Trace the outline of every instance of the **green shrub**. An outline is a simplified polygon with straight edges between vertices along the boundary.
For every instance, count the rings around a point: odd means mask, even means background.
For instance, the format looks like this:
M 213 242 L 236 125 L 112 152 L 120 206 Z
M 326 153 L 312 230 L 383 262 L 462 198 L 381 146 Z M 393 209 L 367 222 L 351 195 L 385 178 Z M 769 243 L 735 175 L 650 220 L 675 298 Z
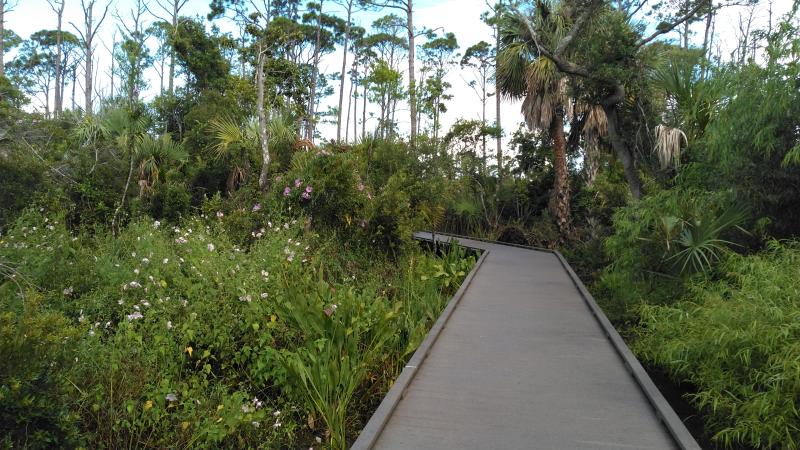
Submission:
M 664 367 L 676 381 L 687 381 L 697 387 L 697 392 L 689 397 L 696 406 L 707 413 L 708 430 L 713 434 L 713 439 L 725 445 L 747 445 L 759 448 L 797 449 L 800 445 L 800 415 L 797 408 L 800 397 L 800 295 L 797 282 L 800 277 L 800 243 L 783 244 L 773 243 L 770 250 L 760 254 L 748 256 L 732 255 L 720 265 L 719 272 L 725 276 L 717 282 L 698 278 L 689 283 L 684 300 L 672 306 L 643 306 L 640 335 L 634 347 L 637 354 L 646 361 Z
M 651 194 L 637 203 L 618 210 L 614 217 L 614 234 L 607 238 L 603 247 L 611 263 L 595 288 L 602 302 L 615 320 L 628 320 L 635 316 L 635 308 L 642 302 L 653 304 L 669 303 L 679 296 L 685 280 L 695 274 L 708 272 L 714 269 L 716 262 L 728 252 L 733 243 L 725 237 L 734 232 L 747 216 L 729 200 L 728 195 L 694 190 L 672 189 Z

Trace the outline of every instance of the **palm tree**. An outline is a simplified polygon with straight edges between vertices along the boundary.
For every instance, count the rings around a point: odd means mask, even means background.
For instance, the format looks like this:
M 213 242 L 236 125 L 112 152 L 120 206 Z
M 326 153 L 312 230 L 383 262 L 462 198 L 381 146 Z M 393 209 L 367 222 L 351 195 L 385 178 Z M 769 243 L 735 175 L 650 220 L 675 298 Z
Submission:
M 215 157 L 228 160 L 232 166 L 226 182 L 226 189 L 229 195 L 240 185 L 246 181 L 251 169 L 250 165 L 251 155 L 255 153 L 259 142 L 259 133 L 258 124 L 252 121 L 242 127 L 230 117 L 213 118 L 209 124 L 216 143 L 212 148 L 215 153 Z
M 555 177 L 555 182 L 551 195 L 549 207 L 563 236 L 568 233 L 570 225 L 570 194 L 566 152 L 566 140 L 564 130 L 564 122 L 569 104 L 567 93 L 567 79 L 561 75 L 551 60 L 539 55 L 536 43 L 523 22 L 516 15 L 507 15 L 501 19 L 500 31 L 502 45 L 498 57 L 497 80 L 500 91 L 505 96 L 523 100 L 522 113 L 529 129 L 547 132 L 552 140 Z M 563 28 L 563 21 L 557 11 L 553 12 L 550 7 L 541 2 L 537 2 L 537 7 L 534 11 L 536 20 L 546 22 L 542 29 L 549 29 L 558 35 L 558 30 Z
M 173 140 L 170 134 L 167 133 L 157 137 L 147 134 L 143 135 L 134 148 L 135 152 L 135 156 L 138 161 L 138 169 L 140 192 L 140 198 L 152 191 L 153 187 L 160 181 L 160 173 L 164 166 L 170 162 L 176 162 L 183 163 L 188 159 L 188 155 L 181 144 Z

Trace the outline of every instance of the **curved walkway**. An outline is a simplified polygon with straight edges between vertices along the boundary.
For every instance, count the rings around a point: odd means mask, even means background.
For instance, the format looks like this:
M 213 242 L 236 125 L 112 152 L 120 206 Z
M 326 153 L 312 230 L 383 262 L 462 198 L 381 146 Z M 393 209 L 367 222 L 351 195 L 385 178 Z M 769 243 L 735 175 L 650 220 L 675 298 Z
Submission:
M 354 444 L 353 449 L 650 449 L 700 449 L 561 256 L 554 252 L 459 238 L 461 245 L 483 251 L 481 257 Z M 417 233 L 416 239 L 431 240 L 431 233 Z M 437 240 L 451 239 L 437 234 Z

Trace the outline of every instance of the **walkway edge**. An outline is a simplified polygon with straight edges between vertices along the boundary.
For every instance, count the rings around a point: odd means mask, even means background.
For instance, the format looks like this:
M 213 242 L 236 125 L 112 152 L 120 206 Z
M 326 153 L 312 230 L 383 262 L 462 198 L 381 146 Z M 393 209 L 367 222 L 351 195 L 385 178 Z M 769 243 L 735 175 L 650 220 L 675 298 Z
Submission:
M 702 450 L 681 419 L 675 412 L 653 382 L 641 364 L 608 319 L 580 279 L 560 252 L 553 250 L 547 250 L 556 256 L 576 287 L 595 318 L 603 329 L 607 337 L 654 409 L 658 417 L 667 429 L 681 450 Z
M 448 302 L 444 309 L 408 362 L 363 429 L 354 443 L 351 449 L 365 450 L 370 449 L 375 445 L 383 430 L 416 374 L 418 369 L 426 358 L 473 279 L 490 252 L 482 249 L 474 249 L 482 252 L 471 271 L 467 275 L 454 295 Z

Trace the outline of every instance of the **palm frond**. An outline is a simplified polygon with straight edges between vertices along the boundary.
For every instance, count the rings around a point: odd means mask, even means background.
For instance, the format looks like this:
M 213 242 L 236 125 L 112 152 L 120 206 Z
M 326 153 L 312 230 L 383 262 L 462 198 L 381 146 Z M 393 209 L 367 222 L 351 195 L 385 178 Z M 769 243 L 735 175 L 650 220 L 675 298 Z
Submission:
M 679 166 L 682 143 L 687 144 L 688 140 L 684 132 L 677 128 L 672 128 L 662 124 L 655 127 L 655 140 L 656 142 L 654 150 L 658 157 L 662 170 L 666 169 L 674 164 L 676 170 Z

